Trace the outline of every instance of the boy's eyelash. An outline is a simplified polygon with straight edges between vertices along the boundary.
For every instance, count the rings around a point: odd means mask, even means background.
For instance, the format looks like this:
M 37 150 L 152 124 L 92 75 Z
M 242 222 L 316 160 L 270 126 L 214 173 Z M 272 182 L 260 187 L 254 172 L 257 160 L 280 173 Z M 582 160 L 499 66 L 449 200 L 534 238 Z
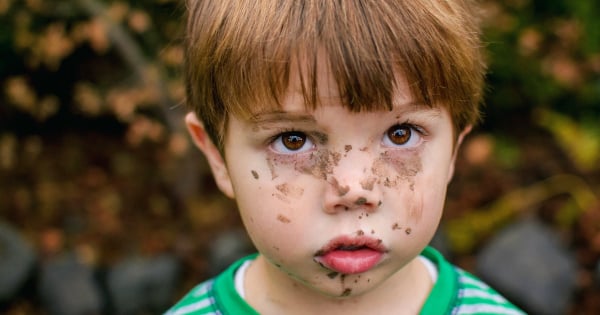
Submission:
M 278 140 L 281 136 L 287 133 L 301 133 L 305 135 L 310 138 L 314 141 L 315 139 L 320 144 L 322 144 L 326 142 L 327 138 L 324 134 L 313 132 L 314 133 L 304 131 L 299 129 L 291 128 L 283 128 L 276 130 L 272 136 L 268 137 L 266 142 L 268 146 Z
M 266 145 L 267 143 L 268 145 L 273 143 L 283 135 L 283 134 L 288 133 L 294 132 L 305 133 L 301 131 L 296 129 L 288 128 L 282 128 L 275 131 L 274 131 L 273 135 L 269 136 L 266 141 Z
M 407 120 L 405 121 L 396 125 L 401 126 L 407 126 L 412 129 L 416 131 L 422 135 L 427 137 L 428 133 L 425 128 L 423 128 L 420 124 L 416 123 L 411 120 Z

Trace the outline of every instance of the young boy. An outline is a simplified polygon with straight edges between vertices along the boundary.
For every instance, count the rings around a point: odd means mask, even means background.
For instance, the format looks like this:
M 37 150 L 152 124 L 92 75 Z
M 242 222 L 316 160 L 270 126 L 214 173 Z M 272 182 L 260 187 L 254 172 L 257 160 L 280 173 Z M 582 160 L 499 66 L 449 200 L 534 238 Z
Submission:
M 187 100 L 192 110 L 185 119 L 194 142 L 205 155 L 221 192 L 236 200 L 245 227 L 259 253 L 241 260 L 217 277 L 200 284 L 167 313 L 176 314 L 523 314 L 483 282 L 447 262 L 438 252 L 427 246 L 438 226 L 459 145 L 477 119 L 485 67 L 480 50 L 479 31 L 472 2 L 464 0 L 385 0 L 370 1 L 348 0 L 264 0 L 212 1 L 189 0 L 186 58 Z

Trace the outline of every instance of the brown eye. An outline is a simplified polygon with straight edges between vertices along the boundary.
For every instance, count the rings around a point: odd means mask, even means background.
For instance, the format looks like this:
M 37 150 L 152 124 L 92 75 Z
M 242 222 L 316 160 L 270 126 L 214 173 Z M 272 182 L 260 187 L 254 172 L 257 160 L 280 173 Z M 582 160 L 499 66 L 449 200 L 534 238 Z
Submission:
M 288 132 L 290 133 L 285 133 L 281 135 L 281 141 L 284 147 L 289 150 L 294 151 L 296 151 L 300 149 L 305 145 L 307 138 L 305 134 L 298 132 Z
M 411 138 L 412 134 L 412 130 L 409 126 L 403 125 L 396 125 L 387 130 L 387 137 L 392 144 L 397 145 L 402 145 L 407 143 Z

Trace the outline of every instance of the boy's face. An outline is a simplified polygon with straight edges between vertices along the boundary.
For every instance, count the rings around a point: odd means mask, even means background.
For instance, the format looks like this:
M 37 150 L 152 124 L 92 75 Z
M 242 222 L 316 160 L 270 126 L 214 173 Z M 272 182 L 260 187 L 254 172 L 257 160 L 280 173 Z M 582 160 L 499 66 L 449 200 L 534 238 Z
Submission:
M 405 85 L 398 86 L 393 111 L 352 113 L 342 107 L 335 83 L 329 73 L 318 73 L 321 106 L 313 111 L 306 111 L 297 78 L 293 76 L 291 86 L 279 112 L 259 112 L 249 121 L 230 116 L 224 144 L 225 162 L 211 143 L 193 114 L 188 115 L 188 125 L 196 142 L 207 156 L 218 185 L 225 194 L 236 199 L 246 228 L 256 247 L 266 260 L 265 269 L 273 279 L 294 279 L 314 291 L 331 296 L 353 296 L 367 292 L 396 275 L 418 255 L 431 239 L 438 225 L 444 204 L 447 185 L 452 175 L 456 148 L 449 113 L 441 107 L 434 108 L 414 103 Z

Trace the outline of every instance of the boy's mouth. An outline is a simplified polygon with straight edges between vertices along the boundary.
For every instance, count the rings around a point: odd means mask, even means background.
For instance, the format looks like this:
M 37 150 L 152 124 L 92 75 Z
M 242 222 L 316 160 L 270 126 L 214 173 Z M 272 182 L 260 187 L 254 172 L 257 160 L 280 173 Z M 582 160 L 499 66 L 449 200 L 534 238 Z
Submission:
M 344 274 L 356 274 L 365 272 L 371 269 L 380 262 L 387 250 L 382 244 L 381 240 L 368 237 L 352 237 L 342 236 L 334 239 L 329 242 L 323 247 L 315 253 L 314 258 L 315 262 L 330 270 Z

